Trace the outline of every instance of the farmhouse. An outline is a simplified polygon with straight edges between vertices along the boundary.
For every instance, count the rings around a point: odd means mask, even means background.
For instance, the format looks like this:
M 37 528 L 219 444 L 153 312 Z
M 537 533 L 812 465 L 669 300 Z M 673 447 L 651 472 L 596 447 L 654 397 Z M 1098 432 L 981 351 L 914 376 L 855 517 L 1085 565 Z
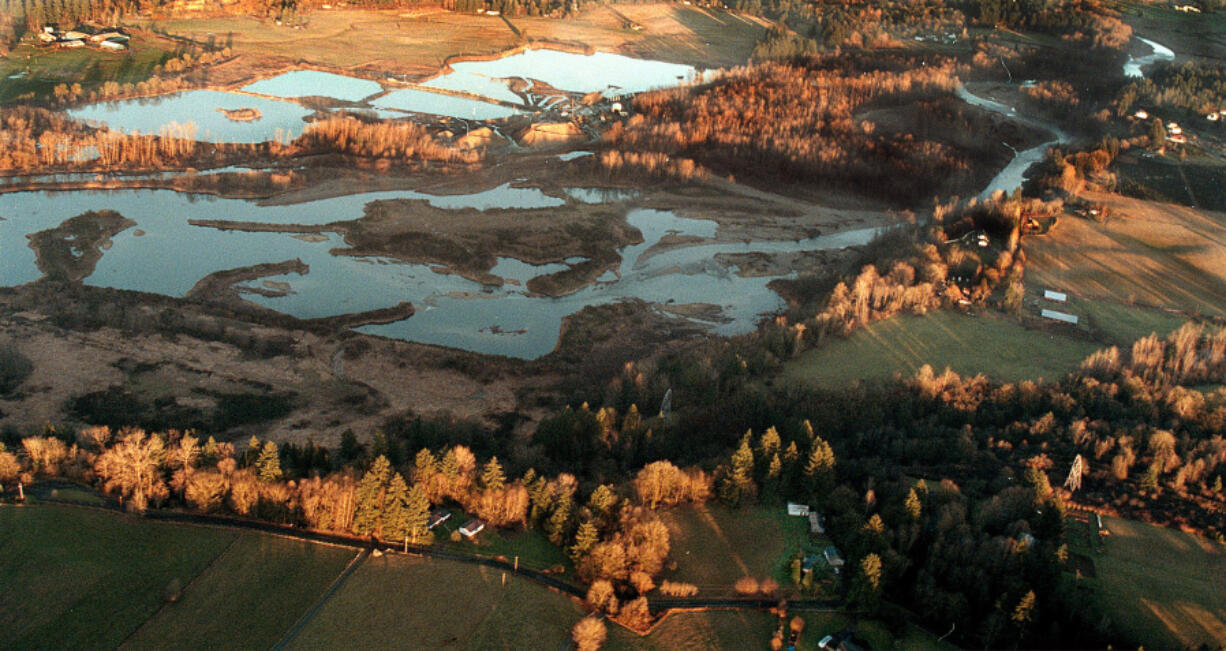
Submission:
M 818 566 L 821 561 L 821 557 L 816 554 L 809 554 L 802 559 L 801 566 L 802 577 L 810 575 Z
M 808 515 L 811 533 L 820 535 L 825 534 L 824 517 L 820 514 L 814 511 L 810 511 Z
M 100 43 L 99 46 L 102 49 L 117 51 L 127 50 L 127 46 L 124 42 L 116 40 L 107 40 Z
M 429 531 L 446 521 L 451 517 L 451 512 L 444 509 L 436 509 L 431 511 L 427 525 Z
M 473 518 L 464 524 L 459 530 L 462 535 L 470 539 L 473 537 L 485 528 L 485 524 L 480 519 Z
M 803 517 L 809 515 L 810 509 L 808 505 L 789 502 L 787 504 L 787 512 L 789 516 L 796 516 Z

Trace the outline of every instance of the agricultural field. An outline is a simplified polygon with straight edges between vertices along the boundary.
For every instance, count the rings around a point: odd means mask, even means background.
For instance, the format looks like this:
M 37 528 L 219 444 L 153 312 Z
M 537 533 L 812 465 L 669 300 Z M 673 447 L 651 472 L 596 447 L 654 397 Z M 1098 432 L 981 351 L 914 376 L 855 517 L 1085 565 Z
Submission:
M 328 546 L 252 533 L 244 533 L 207 567 L 207 571 L 186 586 L 180 599 L 164 607 L 126 642 L 125 646 L 135 648 L 268 648 L 275 645 L 305 611 L 311 607 L 357 554 L 356 550 Z
M 683 507 L 661 512 L 661 518 L 669 528 L 671 549 L 670 556 L 677 564 L 676 569 L 663 573 L 662 579 L 693 584 L 698 587 L 700 596 L 718 597 L 734 594 L 733 586 L 738 579 L 747 576 L 760 580 L 771 577 L 783 587 L 792 584 L 787 565 L 793 553 L 803 549 L 821 550 L 827 542 L 810 538 L 807 519 L 787 516 L 782 506 L 752 506 L 734 510 L 714 504 L 700 507 Z
M 189 584 L 238 537 L 233 531 L 159 523 L 108 512 L 51 505 L 24 508 L 0 508 L 0 586 L 0 625 L 6 645 L 18 648 L 115 648 L 164 606 L 168 586 Z
M 1111 533 L 1105 541 L 1105 552 L 1093 557 L 1097 577 L 1093 581 L 1104 598 L 1103 605 L 1109 615 L 1128 637 L 1144 644 L 1145 648 L 1178 648 L 1217 644 L 1226 639 L 1226 592 L 1222 588 L 1221 577 L 1226 576 L 1226 547 L 1183 532 L 1118 518 L 1104 517 L 1104 523 Z
M 922 316 L 901 316 L 877 322 L 845 338 L 831 337 L 820 347 L 806 352 L 785 367 L 784 376 L 788 380 L 809 382 L 823 386 L 838 387 L 860 380 L 887 379 L 896 376 L 911 377 L 926 363 L 939 373 L 948 367 L 965 376 L 981 373 L 999 381 L 1054 379 L 1061 377 L 1102 346 L 1092 341 L 1054 332 L 1028 328 L 1015 321 L 989 312 L 973 316 L 951 311 L 941 311 Z
M 1151 202 L 1114 195 L 1090 193 L 1087 197 L 1108 207 L 1111 216 L 1105 224 L 1077 218 L 1065 218 L 1050 235 L 1027 240 L 1027 284 L 1122 302 L 1169 308 L 1211 316 L 1226 316 L 1226 223 L 1222 214 L 1176 205 Z
M 571 626 L 585 614 L 582 608 L 568 597 L 508 574 L 503 585 L 503 572 L 486 567 L 439 560 L 388 555 L 366 559 L 291 643 L 293 648 L 336 648 L 351 645 L 357 635 L 393 646 L 425 648 L 519 648 L 550 649 L 564 647 L 569 640 Z
M 744 64 L 765 27 L 761 21 L 697 8 L 652 4 L 625 9 L 627 17 L 645 28 L 638 32 L 626 27 L 626 21 L 607 8 L 596 7 L 568 20 L 525 17 L 508 18 L 449 12 L 434 8 L 416 11 L 318 10 L 311 13 L 305 27 L 298 29 L 275 25 L 272 21 L 242 16 L 142 21 L 141 26 L 205 43 L 213 36 L 215 45 L 229 45 L 236 53 L 259 60 L 267 59 L 340 69 L 391 72 L 419 76 L 435 73 L 450 57 L 460 55 L 476 56 L 496 54 L 533 41 L 546 41 L 707 66 Z

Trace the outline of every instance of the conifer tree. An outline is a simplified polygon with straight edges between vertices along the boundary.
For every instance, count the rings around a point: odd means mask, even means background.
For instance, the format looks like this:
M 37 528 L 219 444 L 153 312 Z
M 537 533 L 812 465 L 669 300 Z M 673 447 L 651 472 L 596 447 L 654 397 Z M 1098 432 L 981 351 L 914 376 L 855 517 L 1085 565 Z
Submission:
M 557 504 L 546 525 L 546 534 L 552 543 L 559 546 L 563 545 L 567 537 L 572 507 L 572 502 L 571 498 L 568 494 L 564 494 Z
M 823 497 L 833 488 L 835 477 L 835 457 L 832 449 L 828 443 L 819 437 L 815 437 L 804 471 L 805 479 L 808 490 L 814 497 Z
M 905 500 L 904 506 L 910 518 L 915 521 L 919 520 L 922 514 L 922 503 L 915 489 L 911 488 Z
M 482 488 L 487 491 L 495 491 L 500 490 L 505 487 L 505 475 L 501 466 L 496 456 L 493 456 L 484 467 L 480 479 Z
M 371 467 L 361 480 L 356 491 L 353 524 L 354 531 L 360 535 L 370 535 L 376 533 L 382 523 L 382 514 L 384 502 L 384 494 L 391 475 L 391 466 L 386 457 L 380 456 L 373 462 Z
M 265 442 L 256 461 L 256 468 L 258 477 L 261 482 L 269 483 L 280 480 L 283 475 L 280 463 L 278 448 L 275 442 L 270 440 Z
M 750 444 L 751 432 L 743 437 L 740 446 L 732 455 L 728 472 L 721 482 L 720 490 L 721 498 L 730 505 L 737 506 L 756 492 L 756 486 L 753 479 L 754 457 Z
M 409 488 L 400 473 L 394 473 L 387 485 L 384 498 L 382 511 L 380 515 L 380 525 L 376 526 L 375 535 L 381 538 L 385 537 L 390 540 L 402 540 L 409 537 L 411 532 L 411 524 L 409 520 L 408 499 Z
M 570 557 L 576 564 L 593 549 L 599 541 L 599 536 L 597 528 L 591 521 L 584 521 L 579 527 L 577 531 L 575 541 L 570 550 Z
M 417 454 L 415 458 L 413 478 L 415 482 L 420 482 L 424 481 L 434 474 L 438 469 L 438 462 L 433 453 L 428 448 L 422 448 Z
M 409 537 L 413 542 L 419 542 L 425 540 L 429 534 L 428 524 L 430 503 L 423 487 L 419 484 L 414 484 L 409 490 L 407 498 L 405 518 Z

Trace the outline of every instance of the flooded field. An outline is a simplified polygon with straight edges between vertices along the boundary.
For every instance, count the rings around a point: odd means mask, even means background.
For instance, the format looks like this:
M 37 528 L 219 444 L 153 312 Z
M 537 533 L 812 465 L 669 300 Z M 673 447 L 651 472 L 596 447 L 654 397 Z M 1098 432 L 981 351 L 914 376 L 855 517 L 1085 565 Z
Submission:
M 629 94 L 677 85 L 694 79 L 697 71 L 691 66 L 639 59 L 603 52 L 587 55 L 544 49 L 537 49 L 493 60 L 451 63 L 451 71 L 424 83 L 426 87 L 464 91 L 510 102 L 522 102 L 525 94 L 550 95 L 548 90 L 533 90 L 537 81 L 555 89 L 577 93 L 601 92 L 607 96 Z M 523 91 L 515 92 L 512 83 L 517 80 L 533 81 Z
M 306 125 L 304 118 L 313 112 L 297 103 L 211 90 L 194 90 L 162 96 L 94 104 L 67 111 L 70 117 L 127 133 L 160 134 L 168 130 L 170 134 L 212 142 L 255 143 L 274 140 L 279 138 L 291 139 L 301 134 Z M 241 121 L 231 119 L 223 113 L 222 109 L 231 111 L 254 109 L 260 113 L 257 119 Z
M 450 70 L 418 86 L 389 80 L 386 85 L 376 81 L 314 70 L 295 70 L 250 83 L 235 92 L 212 90 L 195 90 L 153 97 L 92 104 L 67 111 L 71 117 L 127 133 L 158 134 L 164 133 L 213 142 L 250 143 L 297 138 L 306 126 L 305 118 L 314 112 L 298 102 L 304 98 L 330 99 L 349 110 L 365 110 L 378 119 L 396 119 L 421 115 L 482 121 L 497 120 L 533 110 L 547 110 L 569 105 L 565 100 L 596 91 L 611 96 L 676 85 L 693 80 L 698 73 L 692 66 L 638 59 L 602 52 L 586 55 L 543 49 L 530 50 L 493 60 L 454 63 Z
M 290 262 L 294 268 L 237 282 L 236 289 L 246 300 L 302 318 L 328 317 L 390 307 L 408 300 L 418 311 L 407 320 L 358 328 L 374 334 L 521 358 L 536 358 L 555 347 L 563 318 L 587 306 L 633 297 L 666 306 L 693 304 L 712 306 L 711 321 L 698 321 L 725 335 L 751 331 L 760 317 L 781 308 L 781 299 L 766 286 L 774 276 L 741 277 L 734 265 L 719 263 L 717 256 L 748 252 L 773 253 L 835 249 L 866 243 L 876 232 L 868 229 L 794 241 L 720 242 L 714 221 L 682 217 L 670 211 L 623 207 L 626 222 L 642 234 L 642 242 L 618 250 L 622 261 L 597 280 L 559 298 L 536 295 L 524 287 L 534 278 L 561 272 L 587 260 L 573 256 L 552 264 L 534 265 L 512 258 L 501 257 L 490 271 L 502 284 L 477 283 L 432 264 L 413 263 L 387 256 L 345 255 L 344 222 L 360 219 L 368 202 L 396 199 L 418 199 L 445 210 L 562 206 L 567 200 L 533 189 L 504 185 L 483 192 L 451 196 L 399 191 L 359 194 L 281 207 L 158 190 L 22 192 L 5 195 L 5 220 L 0 222 L 0 285 L 17 285 L 41 278 L 48 267 L 31 246 L 31 235 L 46 243 L 49 231 L 81 257 L 98 256 L 92 269 L 82 271 L 86 284 L 186 297 L 200 281 L 218 272 Z M 88 210 L 117 212 L 126 221 L 88 242 L 64 223 Z M 249 224 L 337 225 L 313 233 L 233 230 L 191 224 L 211 220 L 227 220 Z M 667 238 L 687 245 L 661 244 Z

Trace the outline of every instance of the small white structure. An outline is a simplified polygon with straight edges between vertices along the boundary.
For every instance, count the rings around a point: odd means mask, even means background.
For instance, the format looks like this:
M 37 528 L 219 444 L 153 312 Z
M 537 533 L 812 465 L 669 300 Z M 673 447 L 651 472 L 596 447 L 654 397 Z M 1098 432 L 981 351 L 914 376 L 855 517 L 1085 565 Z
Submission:
M 1201 13 L 1200 8 L 1194 5 L 1177 5 L 1174 10 L 1185 13 Z
M 808 505 L 789 502 L 787 504 L 787 512 L 789 516 L 793 516 L 804 517 L 810 515 L 810 508 Z
M 63 40 L 59 42 L 59 46 L 63 48 L 77 48 L 84 47 L 85 45 L 84 41 L 80 40 Z
M 823 516 L 815 511 L 811 511 L 808 515 L 810 526 L 810 533 L 821 535 L 825 534 L 824 520 Z
M 1210 121 L 1215 122 L 1219 120 L 1220 116 L 1219 112 L 1212 112 L 1206 116 L 1206 119 Z
M 1059 292 L 1051 290 L 1044 290 L 1044 298 L 1050 300 L 1063 303 L 1067 301 L 1067 293 Z
M 115 40 L 107 40 L 99 44 L 99 48 L 108 50 L 119 51 L 126 50 L 127 46 L 123 42 Z
M 1144 110 L 1139 110 L 1134 113 L 1134 117 L 1141 120 L 1144 120 L 1149 118 L 1148 112 Z
M 485 528 L 485 524 L 481 520 L 474 518 L 465 523 L 459 530 L 460 533 L 467 538 L 471 538 L 473 537 Z
M 1043 317 L 1055 320 L 1072 324 L 1077 324 L 1079 321 L 1079 317 L 1075 315 L 1048 309 L 1042 309 L 1041 314 Z

